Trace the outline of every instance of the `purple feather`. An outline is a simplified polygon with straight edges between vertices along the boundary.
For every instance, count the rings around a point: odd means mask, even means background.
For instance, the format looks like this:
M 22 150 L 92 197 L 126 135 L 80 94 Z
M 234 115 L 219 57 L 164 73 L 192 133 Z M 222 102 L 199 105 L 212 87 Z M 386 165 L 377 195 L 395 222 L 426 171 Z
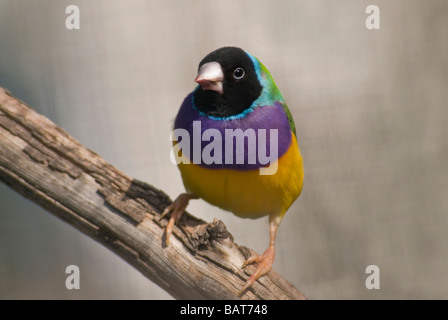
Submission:
M 268 166 L 267 157 L 269 157 L 269 162 L 275 161 L 283 155 L 289 148 L 291 141 L 291 131 L 287 116 L 284 111 L 282 106 L 279 102 L 275 102 L 273 106 L 258 106 L 253 108 L 252 112 L 247 113 L 242 118 L 221 120 L 213 119 L 201 114 L 193 105 L 193 93 L 190 93 L 183 102 L 174 123 L 174 129 L 184 129 L 189 132 L 190 140 L 190 147 L 186 149 L 182 149 L 183 155 L 187 157 L 191 161 L 205 167 L 218 169 L 223 168 L 238 170 L 253 170 Z M 220 153 L 218 149 L 217 156 L 218 160 L 211 163 L 206 163 L 203 152 L 207 145 L 211 144 L 214 141 L 203 141 L 202 135 L 209 129 L 217 129 L 222 137 Z M 231 139 L 230 136 L 226 136 L 226 129 L 240 129 L 250 135 L 250 138 L 244 137 L 244 147 L 238 148 L 238 144 L 235 139 Z M 194 121 L 200 121 L 195 124 L 197 132 L 193 133 Z M 266 139 L 263 139 L 263 130 L 259 129 L 265 129 L 265 135 Z M 274 151 L 273 155 L 269 154 L 272 147 Z M 193 147 L 197 145 L 196 153 L 195 155 Z M 215 156 L 215 152 L 211 152 L 211 156 Z M 275 131 L 277 134 L 277 139 L 275 139 Z M 233 150 L 233 155 L 234 156 L 228 151 Z M 273 157 L 276 152 L 278 157 Z M 242 132 L 234 131 L 237 134 Z M 249 138 L 252 143 L 249 145 Z M 210 152 L 210 145 L 207 151 Z M 199 125 L 201 134 L 199 135 Z M 200 158 L 198 162 L 198 155 Z

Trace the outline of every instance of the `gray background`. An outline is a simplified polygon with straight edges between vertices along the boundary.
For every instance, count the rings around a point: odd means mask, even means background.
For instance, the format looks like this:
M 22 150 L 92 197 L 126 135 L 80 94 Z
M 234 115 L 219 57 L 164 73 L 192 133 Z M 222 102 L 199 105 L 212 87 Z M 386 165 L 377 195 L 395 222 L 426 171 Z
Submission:
M 126 173 L 163 189 L 173 198 L 183 191 L 179 172 L 169 159 L 171 124 L 182 100 L 193 88 L 197 64 L 208 52 L 225 45 L 237 45 L 258 57 L 270 70 L 289 105 L 295 119 L 306 172 L 303 193 L 285 216 L 278 235 L 275 268 L 311 299 L 361 299 L 448 298 L 448 235 L 446 231 L 448 220 L 448 108 L 447 104 L 448 64 L 448 2 L 444 0 L 306 1 L 139 1 L 55 1 L 1 0 L 0 5 L 0 84 Z M 0 299 L 79 299 L 165 299 L 172 298 L 105 248 L 0 184 Z M 210 222 L 215 216 L 225 222 L 237 242 L 262 252 L 268 244 L 267 219 L 243 220 L 199 200 L 191 203 L 188 211 Z M 65 28 L 65 6 L 78 4 L 81 11 L 81 30 L 71 32 Z M 81 269 L 81 290 L 65 289 L 65 266 L 75 264 Z M 367 30 L 365 8 L 370 4 L 377 4 L 381 11 L 381 30 Z M 379 265 L 381 273 L 381 290 L 367 290 L 365 268 L 371 264 Z

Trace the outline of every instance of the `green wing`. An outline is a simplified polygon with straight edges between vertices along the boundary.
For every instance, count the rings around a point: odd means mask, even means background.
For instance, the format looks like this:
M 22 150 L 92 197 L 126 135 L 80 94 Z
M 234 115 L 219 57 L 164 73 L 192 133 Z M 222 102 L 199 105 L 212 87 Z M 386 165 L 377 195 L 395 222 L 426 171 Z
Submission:
M 296 131 L 296 129 L 294 121 L 290 111 L 286 103 L 287 102 L 281 101 L 282 106 L 288 118 L 289 123 L 291 130 L 294 134 L 296 136 L 297 136 Z
M 259 65 L 260 70 L 257 71 L 257 74 L 259 74 L 259 80 L 262 84 L 264 88 L 265 97 L 269 102 L 278 101 L 282 104 L 283 109 L 287 115 L 291 131 L 296 135 L 296 131 L 295 124 L 290 111 L 280 91 L 274 81 L 268 69 L 257 59 L 256 59 Z

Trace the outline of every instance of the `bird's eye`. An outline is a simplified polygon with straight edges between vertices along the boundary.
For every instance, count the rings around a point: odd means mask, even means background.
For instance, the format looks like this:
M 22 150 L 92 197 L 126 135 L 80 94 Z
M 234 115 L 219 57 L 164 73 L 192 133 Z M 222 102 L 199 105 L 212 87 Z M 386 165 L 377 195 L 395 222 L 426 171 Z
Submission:
M 243 78 L 245 74 L 245 72 L 243 68 L 239 67 L 234 70 L 233 75 L 234 79 L 239 80 Z

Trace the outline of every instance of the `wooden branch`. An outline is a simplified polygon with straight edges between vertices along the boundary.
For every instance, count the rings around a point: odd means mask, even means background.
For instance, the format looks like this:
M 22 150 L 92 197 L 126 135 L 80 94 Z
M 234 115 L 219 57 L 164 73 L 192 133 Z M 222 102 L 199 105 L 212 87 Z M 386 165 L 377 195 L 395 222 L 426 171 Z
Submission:
M 223 223 L 217 219 L 209 224 L 186 213 L 174 231 L 169 248 L 165 247 L 163 236 L 167 220 L 158 221 L 160 214 L 171 201 L 165 193 L 148 184 L 128 177 L 92 151 L 86 148 L 44 116 L 38 114 L 27 105 L 13 97 L 7 90 L 0 88 L 0 179 L 15 190 L 110 249 L 136 268 L 144 275 L 176 298 L 185 299 L 306 299 L 292 284 L 273 271 L 258 281 L 239 298 L 237 293 L 254 269 L 254 265 L 242 270 L 241 266 L 252 250 L 237 245 Z

